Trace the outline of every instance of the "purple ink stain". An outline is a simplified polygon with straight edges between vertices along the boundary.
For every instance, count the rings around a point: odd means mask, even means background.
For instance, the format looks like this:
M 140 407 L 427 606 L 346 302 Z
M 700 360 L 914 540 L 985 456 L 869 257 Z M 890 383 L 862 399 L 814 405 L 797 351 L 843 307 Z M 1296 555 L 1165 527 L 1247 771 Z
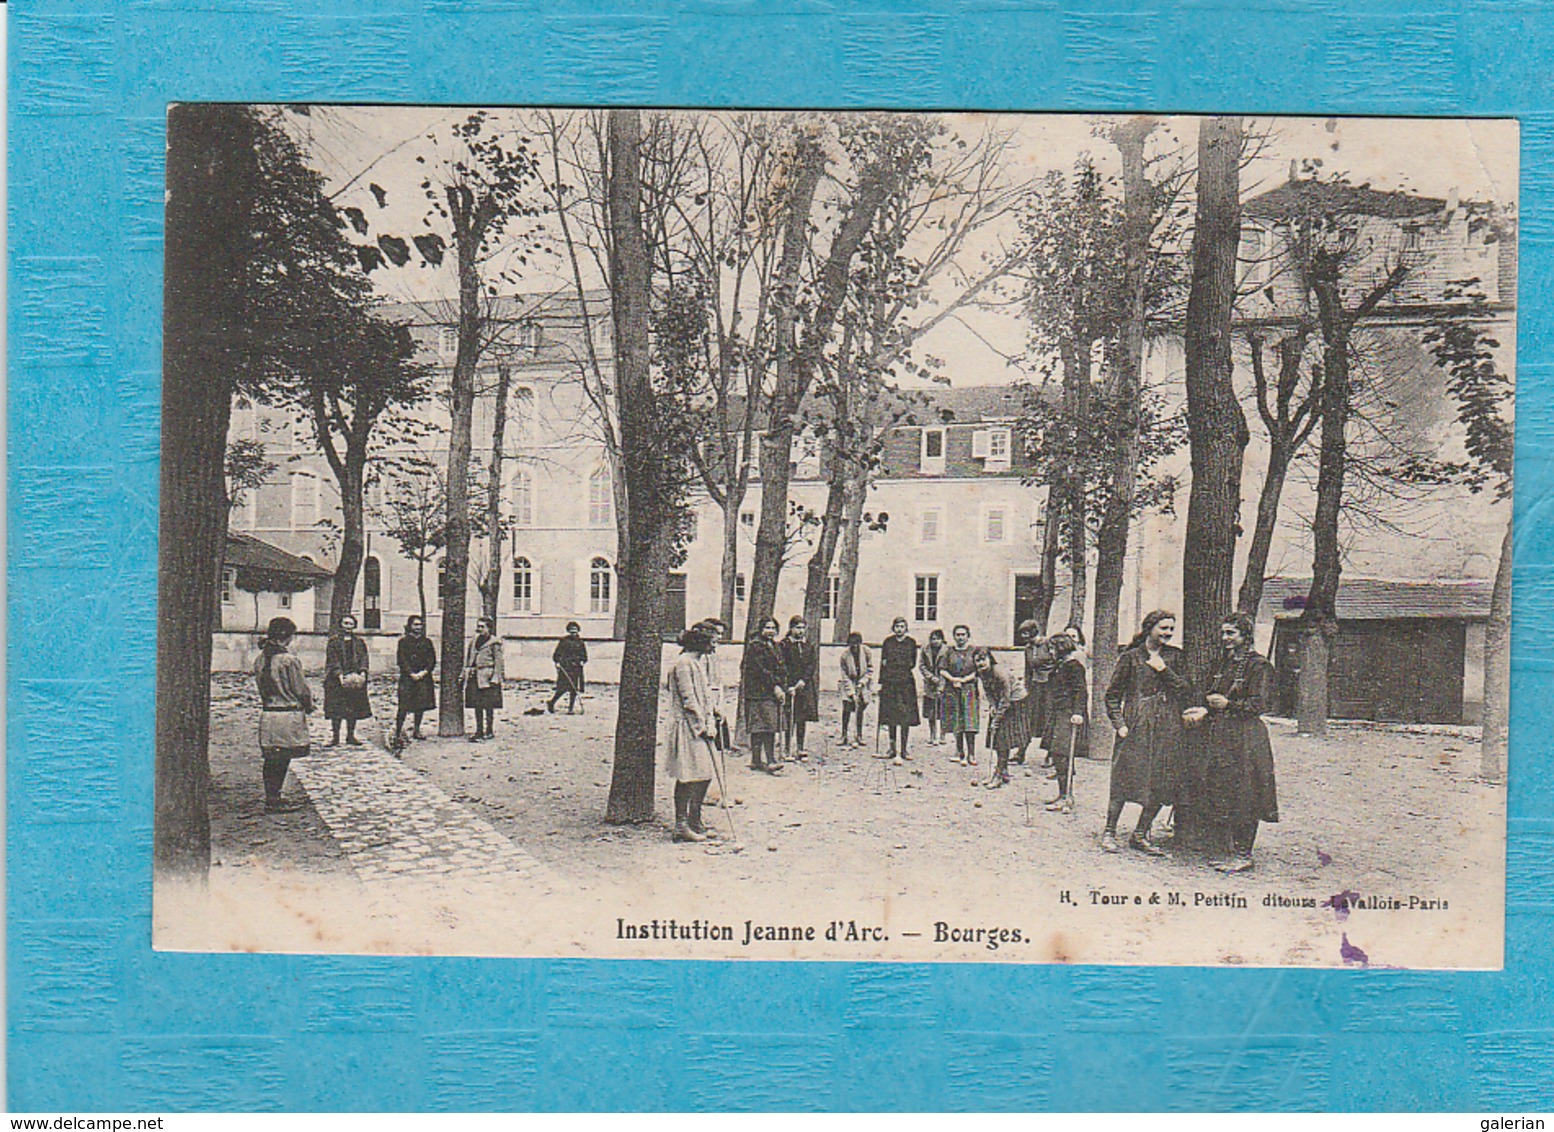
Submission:
M 1363 966 L 1369 966 L 1367 953 L 1358 947 L 1351 944 L 1346 933 L 1342 933 L 1340 952 L 1342 961 L 1346 964 L 1357 964 Z
M 1353 907 L 1360 897 L 1360 893 L 1350 890 L 1346 890 L 1330 897 L 1323 905 L 1332 908 L 1338 921 L 1341 922 L 1346 921 Z
M 1319 865 L 1325 867 L 1331 864 L 1334 858 L 1319 849 L 1316 852 Z

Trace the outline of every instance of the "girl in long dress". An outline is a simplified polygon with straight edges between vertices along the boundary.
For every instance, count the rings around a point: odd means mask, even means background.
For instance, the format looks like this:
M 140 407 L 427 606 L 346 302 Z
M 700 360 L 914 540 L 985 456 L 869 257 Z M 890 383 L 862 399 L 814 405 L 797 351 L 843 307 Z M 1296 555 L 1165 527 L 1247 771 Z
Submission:
M 1121 810 L 1129 803 L 1137 803 L 1142 811 L 1128 843 L 1130 848 L 1159 857 L 1166 853 L 1150 839 L 1153 822 L 1162 808 L 1177 802 L 1181 764 L 1182 712 L 1191 705 L 1192 689 L 1186 675 L 1186 654 L 1170 644 L 1177 623 L 1173 613 L 1156 609 L 1144 618 L 1141 629 L 1119 657 L 1105 696 L 1106 711 L 1116 735 L 1111 774 L 1109 806 L 1101 846 L 1108 852 L 1118 852 L 1116 833 Z
M 1250 616 L 1237 612 L 1226 619 L 1221 629 L 1222 649 L 1211 670 L 1201 706 L 1191 713 L 1201 763 L 1193 808 L 1211 850 L 1228 844 L 1230 855 L 1215 866 L 1221 871 L 1234 874 L 1253 867 L 1252 853 L 1260 823 L 1280 820 L 1273 755 L 1267 726 L 1261 718 L 1272 683 L 1272 667 L 1252 648 L 1254 624 Z
M 579 698 L 585 690 L 585 666 L 588 660 L 586 644 L 581 637 L 580 625 L 573 620 L 565 626 L 566 635 L 559 640 L 553 654 L 553 662 L 556 672 L 553 694 L 547 704 L 547 710 L 553 713 L 560 698 L 565 694 L 568 698 L 568 714 L 573 714 L 579 707 Z
M 745 722 L 751 743 L 751 770 L 778 775 L 783 770 L 776 751 L 776 733 L 781 729 L 782 699 L 787 677 L 786 666 L 777 638 L 779 627 L 775 618 L 768 617 L 761 623 L 757 640 L 747 643 L 742 663 L 740 688 Z
M 668 675 L 670 724 L 666 739 L 664 765 L 666 774 L 674 781 L 675 826 L 671 839 L 676 842 L 699 842 L 715 836 L 702 822 L 702 807 L 715 771 L 713 762 L 716 727 L 704 659 L 713 649 L 712 635 L 703 627 L 692 627 L 680 637 L 681 652 Z
M 1041 636 L 1041 627 L 1035 620 L 1026 620 L 1018 627 L 1018 636 L 1023 645 L 1024 674 L 1027 692 L 1024 702 L 1026 721 L 1026 742 L 1018 747 L 1010 761 L 1020 764 L 1025 763 L 1029 745 L 1033 741 L 1040 745 L 1046 731 L 1047 686 L 1055 666 L 1051 652 L 1049 639 Z M 1045 762 L 1050 765 L 1050 754 Z
M 819 646 L 808 637 L 807 623 L 801 615 L 790 618 L 788 635 L 781 644 L 786 670 L 786 678 L 797 759 L 807 758 L 806 731 L 808 723 L 818 721 L 819 671 Z
M 326 669 L 324 681 L 324 713 L 331 725 L 331 746 L 339 746 L 342 721 L 346 729 L 346 743 L 351 746 L 362 745 L 355 733 L 357 720 L 372 717 L 368 693 L 369 655 L 365 641 L 356 635 L 357 621 L 354 615 L 347 613 L 340 617 L 326 647 Z
M 971 632 L 967 625 L 956 625 L 952 631 L 953 647 L 948 650 L 940 669 L 945 688 L 942 726 L 947 733 L 954 734 L 957 752 L 956 762 L 963 766 L 976 765 L 975 747 L 980 725 L 980 698 L 977 683 L 977 673 L 973 652 L 970 646 Z
M 892 624 L 892 635 L 881 644 L 880 679 L 878 724 L 889 729 L 889 758 L 898 766 L 910 757 L 908 745 L 910 729 L 919 722 L 915 673 L 918 657 L 918 644 L 908 633 L 908 623 L 904 617 L 896 617 Z
M 304 677 L 300 660 L 288 650 L 297 628 L 289 618 L 277 617 L 270 622 L 254 669 L 261 705 L 259 736 L 266 813 L 283 812 L 281 793 L 291 760 L 309 754 L 309 737 L 306 717 L 314 708 L 313 697 Z
M 928 728 L 930 746 L 941 746 L 944 741 L 942 730 L 942 704 L 944 685 L 940 668 L 944 656 L 949 650 L 943 630 L 935 628 L 930 632 L 927 646 L 920 651 L 918 666 L 922 681 L 922 716 Z
M 1074 809 L 1073 784 L 1077 760 L 1088 756 L 1088 719 L 1089 685 L 1080 630 L 1072 626 L 1048 640 L 1055 666 L 1048 683 L 1046 714 L 1047 722 L 1043 745 L 1052 755 L 1060 794 L 1045 807 L 1051 811 L 1072 814 Z
M 841 700 L 841 733 L 839 746 L 845 748 L 852 744 L 849 733 L 850 725 L 855 728 L 856 746 L 864 746 L 863 730 L 865 713 L 873 694 L 874 664 L 872 654 L 864 643 L 862 634 L 855 631 L 849 634 L 847 644 L 840 659 L 839 695 Z
M 399 676 L 394 744 L 397 750 L 403 743 L 403 730 L 407 717 L 413 716 L 412 738 L 423 739 L 421 728 L 424 713 L 436 706 L 435 682 L 433 676 L 436 666 L 436 652 L 432 642 L 425 636 L 423 619 L 417 614 L 406 619 L 404 634 L 398 643 L 396 659 Z
M 470 643 L 465 664 L 465 706 L 474 709 L 476 720 L 476 731 L 470 738 L 471 742 L 494 738 L 494 711 L 503 706 L 504 659 L 501 639 L 495 635 L 491 620 L 483 617 L 477 620 L 475 638 Z

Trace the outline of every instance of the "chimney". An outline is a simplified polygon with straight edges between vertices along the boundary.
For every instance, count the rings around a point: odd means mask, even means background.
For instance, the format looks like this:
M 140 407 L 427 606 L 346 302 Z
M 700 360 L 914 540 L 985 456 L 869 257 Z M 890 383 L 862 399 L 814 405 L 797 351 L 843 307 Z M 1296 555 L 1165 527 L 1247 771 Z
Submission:
M 1291 158 L 1289 165 L 1289 181 L 1293 183 L 1299 179 L 1298 159 Z
M 1448 190 L 1445 207 L 1445 211 L 1448 217 L 1452 217 L 1458 209 L 1460 201 L 1459 196 L 1459 188 L 1454 185 Z

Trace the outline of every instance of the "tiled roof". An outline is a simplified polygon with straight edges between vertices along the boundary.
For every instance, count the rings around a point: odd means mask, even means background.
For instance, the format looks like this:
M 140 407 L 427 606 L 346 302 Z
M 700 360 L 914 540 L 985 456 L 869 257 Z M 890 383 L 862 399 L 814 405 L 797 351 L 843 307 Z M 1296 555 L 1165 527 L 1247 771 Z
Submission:
M 1441 212 L 1446 207 L 1446 200 L 1401 192 L 1376 190 L 1367 186 L 1309 180 L 1297 180 L 1288 182 L 1246 202 L 1242 209 L 1243 216 L 1254 219 L 1278 220 L 1313 211 L 1340 212 L 1391 219 L 1403 219 Z
M 298 557 L 267 543 L 242 533 L 228 531 L 224 562 L 225 567 L 239 567 L 268 572 L 320 579 L 332 576 L 330 571 L 306 559 Z
M 1338 620 L 1375 620 L 1409 618 L 1482 619 L 1488 616 L 1493 582 L 1486 579 L 1438 581 L 1399 581 L 1359 578 L 1343 578 L 1340 583 L 1336 604 Z M 1302 612 L 1311 582 L 1309 578 L 1272 577 L 1265 581 L 1260 618 L 1295 617 Z

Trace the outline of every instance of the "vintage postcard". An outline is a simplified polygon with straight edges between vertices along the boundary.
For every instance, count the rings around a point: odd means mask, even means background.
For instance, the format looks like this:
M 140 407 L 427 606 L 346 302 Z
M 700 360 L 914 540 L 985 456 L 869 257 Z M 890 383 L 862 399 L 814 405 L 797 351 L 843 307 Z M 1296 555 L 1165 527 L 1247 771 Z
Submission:
M 1500 968 L 1504 933 L 1512 431 L 1518 248 L 1516 122 L 1491 120 L 687 111 L 186 103 L 168 110 L 154 944 L 163 949 L 626 958 Z

